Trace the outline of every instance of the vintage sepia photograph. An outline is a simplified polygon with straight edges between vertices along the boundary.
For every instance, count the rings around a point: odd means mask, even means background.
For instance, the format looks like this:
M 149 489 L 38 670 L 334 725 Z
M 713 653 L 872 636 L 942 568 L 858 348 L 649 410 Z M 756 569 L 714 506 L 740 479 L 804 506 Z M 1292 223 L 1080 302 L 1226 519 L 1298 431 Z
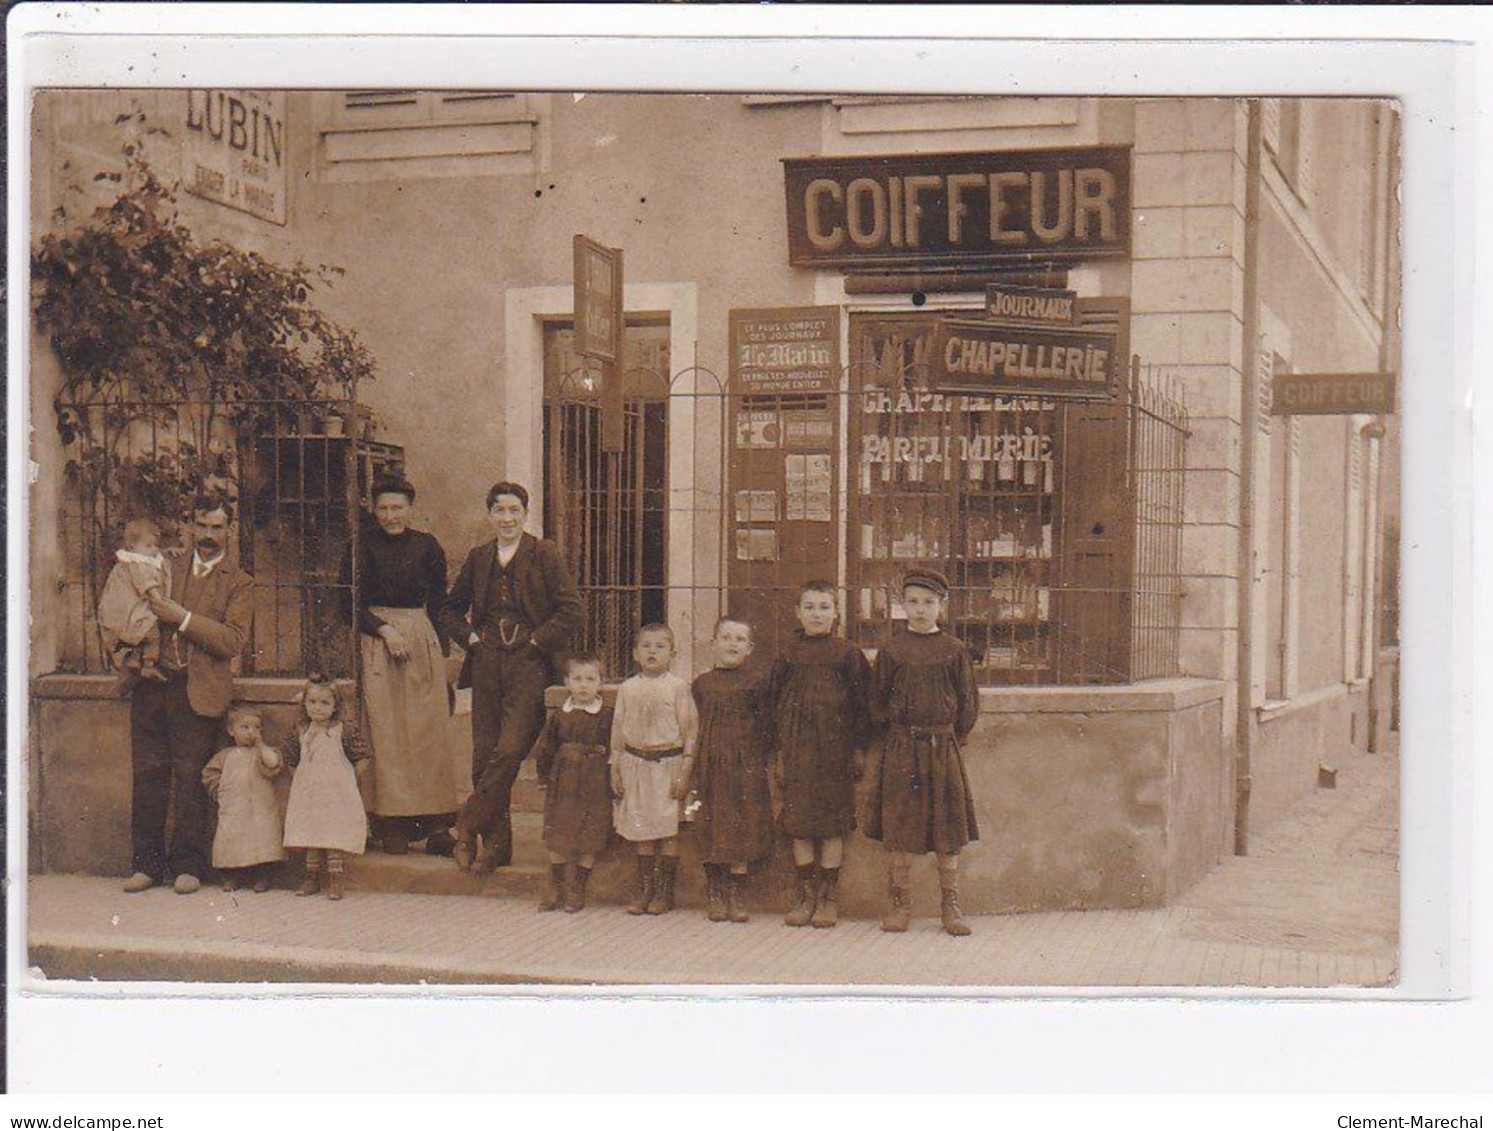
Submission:
M 24 759 L 26 960 L 35 983 L 517 987 L 748 987 L 835 992 L 1043 987 L 1336 990 L 1393 987 L 1400 976 L 1400 104 L 1389 98 L 569 92 L 491 89 L 44 88 L 30 100 L 30 630 Z

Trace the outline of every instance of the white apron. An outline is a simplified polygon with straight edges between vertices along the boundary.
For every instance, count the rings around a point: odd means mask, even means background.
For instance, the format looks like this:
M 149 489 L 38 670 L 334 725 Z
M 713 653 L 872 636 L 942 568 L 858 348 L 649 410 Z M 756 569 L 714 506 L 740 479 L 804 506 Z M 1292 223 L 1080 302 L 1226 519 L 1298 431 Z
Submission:
M 453 812 L 459 803 L 452 760 L 447 745 L 449 714 L 444 660 L 438 638 L 423 609 L 371 607 L 371 613 L 398 629 L 408 643 L 410 655 L 402 664 L 394 661 L 381 637 L 361 636 L 364 711 L 374 763 L 375 797 L 373 812 L 381 816 L 420 816 Z
M 367 839 L 367 824 L 354 768 L 343 753 L 341 724 L 335 724 L 329 729 L 310 727 L 300 734 L 301 758 L 293 776 L 285 824 L 285 847 L 333 849 L 349 853 L 362 853 Z
M 222 769 L 218 784 L 218 816 L 212 851 L 212 863 L 215 868 L 240 868 L 278 861 L 283 858 L 279 810 L 272 781 L 255 766 L 261 748 L 233 748 L 221 751 L 214 760 Z

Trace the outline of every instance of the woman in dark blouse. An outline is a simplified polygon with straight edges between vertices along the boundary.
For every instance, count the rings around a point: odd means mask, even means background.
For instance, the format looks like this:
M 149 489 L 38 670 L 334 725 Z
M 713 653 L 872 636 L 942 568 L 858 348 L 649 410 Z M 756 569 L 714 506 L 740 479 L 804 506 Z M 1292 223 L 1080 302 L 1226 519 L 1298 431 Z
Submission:
M 452 759 L 448 744 L 449 707 L 444 658 L 449 647 L 434 628 L 446 594 L 446 556 L 435 537 L 408 526 L 416 491 L 406 480 L 389 478 L 374 484 L 373 511 L 378 526 L 370 526 L 360 542 L 357 618 L 362 656 L 362 694 L 374 765 L 373 828 L 386 852 L 403 853 L 411 840 L 425 839 L 427 854 L 449 855 L 454 842 L 449 832 L 458 798 Z

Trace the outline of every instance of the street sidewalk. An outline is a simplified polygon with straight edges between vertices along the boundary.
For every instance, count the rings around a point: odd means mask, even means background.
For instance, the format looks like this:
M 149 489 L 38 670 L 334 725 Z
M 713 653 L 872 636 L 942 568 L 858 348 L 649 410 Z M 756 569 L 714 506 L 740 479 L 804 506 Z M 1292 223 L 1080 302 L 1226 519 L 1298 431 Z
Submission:
M 970 987 L 1322 987 L 1391 985 L 1395 977 L 1398 929 L 1398 758 L 1391 754 L 1354 756 L 1339 768 L 1337 789 L 1315 791 L 1293 814 L 1254 839 L 1249 857 L 1230 858 L 1170 907 L 1158 910 L 1065 912 L 972 917 L 974 936 L 958 940 L 943 935 L 936 920 L 920 919 L 906 935 L 884 934 L 873 921 L 847 921 L 834 930 L 786 929 L 778 918 L 760 915 L 744 925 L 711 924 L 697 910 L 634 919 L 613 906 L 594 906 L 579 914 L 538 914 L 529 899 L 353 892 L 341 903 L 294 897 L 290 892 L 176 895 L 164 888 L 129 897 L 112 878 L 37 875 L 28 881 L 30 962 L 49 979 L 496 984 L 706 984 Z

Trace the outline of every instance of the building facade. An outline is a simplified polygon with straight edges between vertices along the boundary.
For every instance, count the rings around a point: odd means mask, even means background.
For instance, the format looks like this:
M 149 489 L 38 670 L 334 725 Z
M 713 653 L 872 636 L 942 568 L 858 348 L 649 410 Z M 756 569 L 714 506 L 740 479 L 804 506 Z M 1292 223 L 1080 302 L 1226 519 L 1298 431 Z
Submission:
M 144 139 L 157 166 L 183 179 L 183 217 L 201 237 L 346 270 L 318 301 L 368 342 L 379 376 L 357 390 L 420 492 L 420 514 L 454 560 L 484 535 L 486 486 L 503 477 L 530 485 L 532 527 L 562 542 L 588 598 L 588 634 L 620 676 L 632 627 L 661 618 L 676 628 L 682 674 L 704 670 L 713 622 L 727 611 L 752 618 L 764 653 L 787 631 L 797 584 L 824 577 L 841 591 L 844 632 L 872 649 L 897 625 L 896 577 L 910 564 L 936 564 L 955 580 L 950 627 L 968 643 L 982 682 L 982 718 L 967 754 L 984 835 L 968 856 L 970 902 L 982 910 L 1153 905 L 1167 901 L 1302 797 L 1344 749 L 1368 747 L 1390 683 L 1381 673 L 1386 535 L 1396 493 L 1393 419 L 1374 415 L 1281 415 L 1269 397 L 1277 373 L 1391 373 L 1396 367 L 1395 109 L 1370 101 L 585 95 L 397 91 L 282 92 L 45 93 L 34 104 L 36 233 L 110 191 L 79 171 L 115 167 L 127 113 L 167 128 Z M 37 424 L 33 541 L 32 866 L 108 871 L 125 836 L 128 787 L 102 767 L 127 764 L 122 707 L 104 700 L 86 659 L 87 618 L 47 615 L 69 569 L 64 536 L 43 520 L 65 508 L 67 453 L 53 431 Z M 1108 399 L 949 385 L 950 358 L 994 366 L 989 346 L 950 352 L 947 325 L 988 326 L 994 288 L 1015 285 L 1073 302 L 1057 335 L 1065 377 L 1101 374 Z M 572 276 L 577 233 L 624 252 L 621 451 L 604 443 L 601 370 L 576 351 Z M 59 370 L 40 338 L 33 339 L 32 413 L 51 414 Z M 993 342 L 1031 376 L 1054 361 L 1008 327 Z M 297 664 L 294 653 L 245 682 L 246 693 L 275 702 Z M 48 806 L 62 788 L 82 789 L 94 809 L 81 833 Z

